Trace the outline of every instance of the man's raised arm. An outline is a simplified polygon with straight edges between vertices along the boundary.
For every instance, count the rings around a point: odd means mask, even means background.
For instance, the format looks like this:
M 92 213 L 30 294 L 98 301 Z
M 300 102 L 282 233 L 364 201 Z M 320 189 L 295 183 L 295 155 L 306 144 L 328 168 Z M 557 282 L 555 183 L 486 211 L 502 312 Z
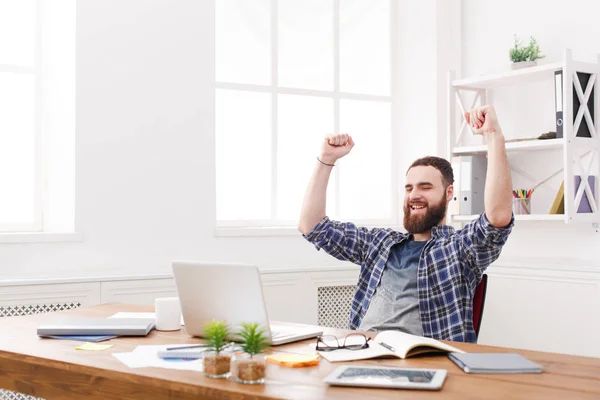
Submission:
M 488 105 L 476 108 L 469 113 L 465 113 L 466 120 L 471 126 L 475 133 L 481 134 L 485 137 L 488 147 L 488 162 L 484 197 L 486 217 L 493 226 L 500 228 L 506 227 L 512 221 L 512 186 L 511 175 L 505 148 L 505 140 L 494 109 L 491 105 Z
M 302 206 L 298 229 L 302 234 L 307 235 L 326 215 L 326 199 L 327 187 L 329 179 L 333 166 L 338 159 L 348 154 L 354 145 L 352 138 L 346 134 L 338 134 L 336 135 L 328 135 L 324 140 L 321 151 L 312 174 L 308 187 L 305 194 Z

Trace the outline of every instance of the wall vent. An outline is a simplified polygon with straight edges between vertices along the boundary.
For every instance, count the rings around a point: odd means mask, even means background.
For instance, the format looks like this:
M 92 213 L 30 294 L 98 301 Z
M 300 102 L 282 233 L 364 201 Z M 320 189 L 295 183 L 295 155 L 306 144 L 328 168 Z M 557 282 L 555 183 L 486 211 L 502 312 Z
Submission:
M 346 286 L 324 286 L 318 288 L 318 313 L 317 320 L 319 326 L 329 327 L 343 329 L 349 329 L 349 322 L 350 308 L 355 289 L 355 285 L 348 285 Z

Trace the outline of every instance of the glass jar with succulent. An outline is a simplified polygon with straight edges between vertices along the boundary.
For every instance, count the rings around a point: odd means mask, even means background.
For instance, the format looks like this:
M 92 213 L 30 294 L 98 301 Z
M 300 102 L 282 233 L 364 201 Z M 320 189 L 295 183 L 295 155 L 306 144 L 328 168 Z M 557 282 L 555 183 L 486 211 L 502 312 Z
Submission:
M 241 346 L 244 354 L 236 358 L 235 363 L 235 375 L 238 382 L 249 384 L 260 384 L 264 382 L 266 371 L 266 359 L 262 352 L 267 346 L 267 337 L 264 331 L 258 323 L 243 323 L 239 333 L 241 340 Z
M 223 354 L 222 352 L 228 344 L 227 339 L 230 333 L 230 327 L 223 321 L 218 321 L 214 320 L 207 323 L 204 330 L 204 335 L 210 350 L 204 353 L 203 360 L 204 372 L 206 376 L 213 378 L 226 378 L 230 375 L 231 355 L 229 354 Z
M 537 60 L 546 57 L 541 53 L 539 45 L 534 37 L 530 37 L 530 43 L 526 46 L 522 45 L 515 35 L 513 47 L 509 49 L 509 57 L 512 62 L 511 67 L 515 69 L 537 65 Z

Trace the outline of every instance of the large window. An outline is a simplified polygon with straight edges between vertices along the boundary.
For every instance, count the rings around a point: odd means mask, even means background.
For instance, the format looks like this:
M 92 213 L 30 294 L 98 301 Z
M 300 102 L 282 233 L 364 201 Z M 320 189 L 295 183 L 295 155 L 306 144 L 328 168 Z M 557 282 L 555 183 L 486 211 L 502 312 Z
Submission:
M 75 6 L 74 0 L 0 0 L 0 232 L 12 232 L 73 231 L 74 215 L 74 86 Z
M 216 5 L 216 147 L 217 227 L 281 227 L 297 225 L 304 193 L 325 135 L 334 132 L 345 132 L 352 135 L 356 144 L 351 154 L 334 167 L 329 186 L 327 213 L 330 217 L 366 223 L 394 224 L 397 215 L 396 186 L 393 181 L 392 112 L 392 0 L 217 0 Z

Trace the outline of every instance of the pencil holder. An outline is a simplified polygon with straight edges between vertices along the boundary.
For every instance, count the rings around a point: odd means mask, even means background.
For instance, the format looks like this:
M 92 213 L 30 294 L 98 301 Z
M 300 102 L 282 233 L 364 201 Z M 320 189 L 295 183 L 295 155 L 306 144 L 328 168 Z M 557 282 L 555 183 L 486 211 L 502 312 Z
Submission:
M 512 209 L 514 214 L 517 215 L 527 215 L 531 214 L 531 198 L 513 198 Z

